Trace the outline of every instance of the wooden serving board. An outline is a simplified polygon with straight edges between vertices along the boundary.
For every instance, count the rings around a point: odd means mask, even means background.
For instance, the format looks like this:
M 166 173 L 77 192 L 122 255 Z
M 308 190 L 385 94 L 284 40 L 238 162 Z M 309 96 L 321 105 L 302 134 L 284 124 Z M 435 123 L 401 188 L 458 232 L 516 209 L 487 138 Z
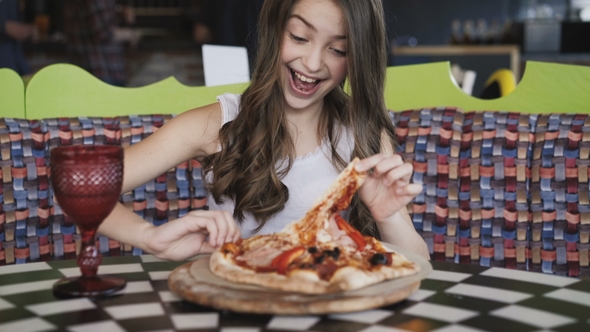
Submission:
M 171 290 L 188 301 L 218 309 L 249 313 L 293 315 L 338 313 L 367 310 L 399 302 L 405 299 L 418 289 L 422 280 L 433 270 L 430 263 L 419 256 L 409 253 L 402 253 L 409 259 L 419 264 L 422 270 L 418 273 L 412 276 L 386 281 L 357 290 L 351 291 L 319 295 L 315 294 L 293 293 L 270 289 L 258 286 L 234 283 L 220 278 L 212 274 L 209 268 L 209 255 L 198 257 L 195 261 L 187 263 L 175 269 L 169 277 L 168 283 Z

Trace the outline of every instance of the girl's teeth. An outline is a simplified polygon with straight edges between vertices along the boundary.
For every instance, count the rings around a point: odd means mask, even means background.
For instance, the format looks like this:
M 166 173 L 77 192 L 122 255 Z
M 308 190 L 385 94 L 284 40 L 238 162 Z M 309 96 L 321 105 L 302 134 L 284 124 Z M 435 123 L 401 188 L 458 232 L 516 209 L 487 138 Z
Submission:
M 316 81 L 315 79 L 308 78 L 296 72 L 295 73 L 295 74 L 298 78 L 304 82 L 312 83 Z

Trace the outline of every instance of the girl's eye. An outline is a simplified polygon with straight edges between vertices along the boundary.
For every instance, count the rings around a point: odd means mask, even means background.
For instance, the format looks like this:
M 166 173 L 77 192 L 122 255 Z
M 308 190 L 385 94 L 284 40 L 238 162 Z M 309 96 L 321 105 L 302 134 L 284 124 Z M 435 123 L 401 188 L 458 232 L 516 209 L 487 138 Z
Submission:
M 307 42 L 307 40 L 303 38 L 296 36 L 291 33 L 289 33 L 289 37 L 293 40 L 298 43 L 302 43 Z
M 343 51 L 333 48 L 330 49 L 339 56 L 345 57 L 347 53 L 344 51 Z

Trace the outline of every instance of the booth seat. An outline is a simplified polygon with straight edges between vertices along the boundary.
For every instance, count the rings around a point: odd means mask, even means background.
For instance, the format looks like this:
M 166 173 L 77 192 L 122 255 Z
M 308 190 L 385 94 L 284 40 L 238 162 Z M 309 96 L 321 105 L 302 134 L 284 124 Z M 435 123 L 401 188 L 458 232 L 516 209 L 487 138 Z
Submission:
M 426 240 L 434 260 L 451 260 L 458 263 L 477 264 L 573 276 L 588 275 L 590 271 L 589 264 L 590 213 L 588 171 L 590 147 L 590 116 L 586 114 L 529 114 L 489 111 L 465 112 L 459 109 L 446 107 L 397 112 L 394 116 L 402 158 L 414 166 L 413 182 L 423 184 L 424 190 L 408 208 L 415 226 Z
M 423 184 L 424 190 L 408 207 L 415 227 L 427 242 L 433 259 L 574 276 L 589 276 L 590 214 L 588 171 L 590 148 L 590 68 L 529 62 L 523 80 L 512 94 L 495 100 L 480 100 L 463 94 L 452 80 L 448 63 L 440 63 L 389 68 L 386 95 L 387 105 L 396 128 L 401 156 L 414 166 L 413 182 Z M 159 128 L 174 115 L 149 114 L 164 110 L 174 114 L 215 101 L 215 96 L 225 92 L 241 92 L 245 85 L 206 88 L 186 87 L 172 79 L 138 89 L 112 87 L 100 82 L 80 69 L 69 65 L 53 65 L 34 76 L 26 90 L 25 118 L 0 118 L 0 141 L 2 176 L 0 223 L 0 263 L 7 264 L 74 257 L 80 246 L 80 237 L 74 225 L 53 202 L 48 176 L 49 150 L 54 146 L 74 144 L 116 144 L 124 147 L 138 142 Z M 181 164 L 155 179 L 121 197 L 121 202 L 151 223 L 159 225 L 207 205 L 199 162 L 192 160 Z M 100 251 L 106 255 L 142 254 L 140 249 L 99 236 Z

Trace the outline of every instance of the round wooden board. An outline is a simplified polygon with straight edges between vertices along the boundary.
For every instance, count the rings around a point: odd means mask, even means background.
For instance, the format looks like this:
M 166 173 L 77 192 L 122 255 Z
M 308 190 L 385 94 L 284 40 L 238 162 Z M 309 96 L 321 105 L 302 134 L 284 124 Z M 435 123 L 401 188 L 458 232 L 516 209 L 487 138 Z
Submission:
M 169 277 L 168 283 L 171 290 L 188 301 L 218 309 L 250 313 L 295 315 L 340 313 L 367 310 L 399 302 L 405 299 L 419 288 L 421 280 L 425 278 L 432 270 L 430 263 L 416 254 L 402 252 L 406 257 L 420 265 L 421 271 L 415 275 L 383 282 L 353 291 L 325 294 L 309 294 L 285 292 L 253 285 L 239 284 L 222 279 L 212 274 L 209 268 L 209 255 L 198 257 L 195 261 L 187 263 L 175 269 Z M 395 247 L 396 252 L 402 251 Z

